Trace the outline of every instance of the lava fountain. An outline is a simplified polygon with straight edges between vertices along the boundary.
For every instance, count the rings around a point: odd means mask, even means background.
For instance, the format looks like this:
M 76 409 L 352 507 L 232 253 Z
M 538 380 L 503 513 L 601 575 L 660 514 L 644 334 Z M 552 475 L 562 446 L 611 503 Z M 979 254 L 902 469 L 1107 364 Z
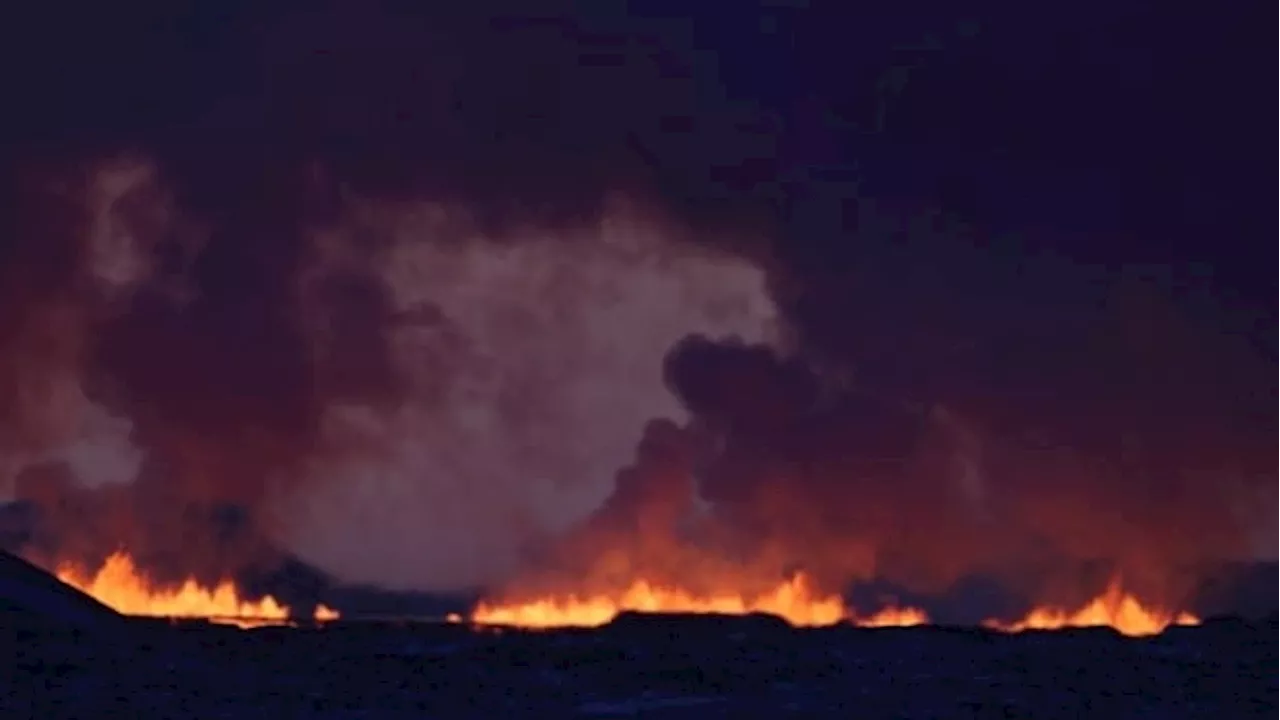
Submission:
M 62 581 L 90 595 L 107 606 L 127 615 L 178 618 L 199 618 L 245 628 L 268 625 L 287 624 L 290 616 L 288 608 L 269 595 L 258 601 L 243 600 L 236 585 L 230 580 L 221 581 L 212 588 L 205 587 L 189 578 L 175 589 L 161 589 L 153 587 L 138 570 L 132 558 L 127 553 L 117 552 L 108 557 L 101 569 L 90 575 L 70 565 L 59 566 L 55 574 Z M 336 611 L 320 604 L 312 617 L 317 621 L 336 620 L 340 614 Z

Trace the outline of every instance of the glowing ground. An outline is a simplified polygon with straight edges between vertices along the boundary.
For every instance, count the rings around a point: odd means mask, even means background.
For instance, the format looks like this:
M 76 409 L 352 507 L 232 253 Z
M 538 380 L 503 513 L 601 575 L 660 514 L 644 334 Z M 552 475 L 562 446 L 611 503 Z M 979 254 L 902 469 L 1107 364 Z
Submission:
M 767 617 L 626 616 L 596 630 L 532 632 L 473 630 L 463 625 L 336 623 L 320 629 L 274 627 L 244 631 L 222 626 L 131 621 L 123 635 L 96 637 L 19 626 L 16 620 L 0 626 L 0 642 L 11 648 L 0 668 L 0 714 L 5 717 L 254 718 L 683 718 L 1230 718 L 1275 717 L 1277 710 L 1277 622 L 1210 621 L 1195 628 L 1174 628 L 1155 638 L 1125 638 L 1109 630 L 1085 629 L 1008 635 L 979 630 L 929 627 L 871 630 L 845 628 L 794 630 Z

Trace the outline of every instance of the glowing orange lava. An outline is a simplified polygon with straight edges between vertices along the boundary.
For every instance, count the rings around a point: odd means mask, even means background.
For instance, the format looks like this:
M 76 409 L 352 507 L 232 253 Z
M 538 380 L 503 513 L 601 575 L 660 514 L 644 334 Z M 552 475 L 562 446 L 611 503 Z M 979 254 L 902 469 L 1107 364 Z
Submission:
M 901 627 L 927 624 L 930 618 L 921 608 L 891 607 L 870 615 L 854 615 L 837 595 L 822 596 L 814 593 L 804 576 L 799 576 L 760 596 L 748 597 L 732 591 L 704 596 L 638 579 L 618 594 L 567 594 L 520 601 L 479 603 L 468 620 L 480 624 L 530 628 L 589 627 L 605 625 L 623 611 L 687 613 L 743 614 L 755 612 L 777 615 L 794 626 L 820 626 L 848 623 L 862 627 Z M 1118 582 L 1113 582 L 1106 591 L 1079 610 L 1071 611 L 1037 607 L 1020 620 L 1006 624 L 993 620 L 982 623 L 986 627 L 1011 633 L 1027 629 L 1054 629 L 1066 627 L 1109 626 L 1126 635 L 1136 636 L 1157 634 L 1169 626 L 1197 624 L 1199 619 L 1189 614 L 1164 612 L 1144 606 L 1132 595 L 1124 592 Z M 449 621 L 462 622 L 461 616 L 451 615 Z
M 1013 623 L 1001 623 L 997 621 L 987 621 L 984 625 L 991 628 L 1011 632 L 1033 629 L 1056 629 L 1071 627 L 1108 626 L 1127 636 L 1141 636 L 1158 634 L 1171 625 L 1198 625 L 1200 619 L 1188 613 L 1168 612 L 1146 606 L 1134 596 L 1124 591 L 1118 581 L 1113 580 L 1104 592 L 1081 608 L 1073 611 L 1044 607 L 1034 609 L 1022 619 Z
M 245 628 L 286 623 L 289 617 L 288 609 L 270 596 L 256 602 L 242 600 L 236 587 L 230 580 L 223 581 L 213 588 L 205 588 L 190 578 L 175 590 L 154 589 L 137 570 L 131 557 L 124 553 L 115 553 L 109 557 L 101 569 L 90 578 L 71 566 L 60 566 L 55 574 L 60 580 L 92 596 L 104 604 L 122 613 L 132 615 L 178 618 L 201 618 Z M 314 620 L 321 621 L 337 619 L 339 613 L 322 605 L 315 610 Z
M 884 627 L 910 627 L 929 623 L 929 616 L 921 609 L 909 607 L 889 607 L 870 615 L 859 616 L 851 614 L 844 618 L 850 623 L 859 627 L 877 628 Z
M 836 624 L 849 617 L 841 598 L 835 595 L 822 596 L 814 592 L 804 575 L 799 575 L 756 597 L 733 592 L 699 595 L 680 589 L 637 580 L 618 594 L 579 595 L 571 594 L 555 597 L 545 597 L 522 602 L 482 603 L 474 610 L 470 620 L 477 623 L 535 628 L 566 627 L 592 627 L 606 624 L 624 611 L 733 614 L 764 613 L 778 616 L 795 626 L 819 626 Z M 922 615 L 871 617 L 866 621 L 881 624 L 918 624 L 928 621 Z
M 627 611 L 689 613 L 743 614 L 757 612 L 776 615 L 797 626 L 829 625 L 839 622 L 845 615 L 843 603 L 838 596 L 821 597 L 814 594 L 804 576 L 798 576 L 761 595 L 749 598 L 737 593 L 698 595 L 679 588 L 668 587 L 641 580 L 634 581 L 620 593 L 591 595 L 570 594 L 509 603 L 481 603 L 470 617 L 476 623 L 538 628 L 575 626 L 586 627 L 605 625 L 620 613 Z

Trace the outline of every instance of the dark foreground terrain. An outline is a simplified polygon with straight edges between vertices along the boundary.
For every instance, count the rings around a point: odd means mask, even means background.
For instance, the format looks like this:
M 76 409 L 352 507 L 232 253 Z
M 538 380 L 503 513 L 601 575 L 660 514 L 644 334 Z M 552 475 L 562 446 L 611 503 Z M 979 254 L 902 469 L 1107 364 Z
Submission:
M 464 626 L 341 623 L 320 629 L 272 628 L 244 631 L 218 626 L 127 621 L 119 627 L 91 632 L 25 625 L 9 619 L 0 636 L 7 649 L 0 672 L 0 717 L 11 718 L 485 718 L 952 718 L 1274 718 L 1277 714 L 1277 627 L 1275 621 L 1218 620 L 1201 627 L 1173 629 L 1156 638 L 1130 640 L 1101 629 L 999 635 L 971 629 L 793 630 L 765 618 L 625 617 L 600 630 L 535 633 L 470 629 Z

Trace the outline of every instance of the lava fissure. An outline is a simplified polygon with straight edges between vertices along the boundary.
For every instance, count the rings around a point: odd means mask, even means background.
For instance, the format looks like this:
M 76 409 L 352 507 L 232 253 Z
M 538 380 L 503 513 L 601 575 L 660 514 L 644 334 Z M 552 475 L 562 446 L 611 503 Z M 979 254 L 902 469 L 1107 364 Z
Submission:
M 227 580 L 208 588 L 189 578 L 175 588 L 157 588 L 141 574 L 131 556 L 123 552 L 116 552 L 109 556 L 101 568 L 93 573 L 85 573 L 71 565 L 61 565 L 55 575 L 62 581 L 88 594 L 108 606 L 126 615 L 178 618 L 198 618 L 245 628 L 288 623 L 291 619 L 290 610 L 270 595 L 255 601 L 245 599 L 234 583 Z M 313 620 L 318 622 L 338 619 L 339 612 L 320 604 L 313 614 Z
M 903 627 L 927 624 L 931 621 L 925 610 L 906 606 L 888 607 L 870 614 L 859 614 L 850 609 L 839 596 L 815 593 L 809 580 L 801 573 L 764 594 L 746 595 L 728 590 L 712 594 L 697 594 L 676 587 L 637 580 L 618 593 L 565 593 L 512 601 L 481 601 L 467 619 L 472 623 L 539 629 L 563 627 L 595 627 L 607 624 L 624 612 L 740 615 L 762 613 L 779 617 L 794 627 L 812 627 L 848 624 L 860 627 Z M 1170 625 L 1196 625 L 1201 620 L 1188 612 L 1167 611 L 1146 603 L 1124 590 L 1119 580 L 1113 580 L 1104 592 L 1077 609 L 1037 606 L 1012 623 L 989 618 L 980 625 L 1005 632 L 1073 627 L 1106 626 L 1128 636 L 1157 635 Z

